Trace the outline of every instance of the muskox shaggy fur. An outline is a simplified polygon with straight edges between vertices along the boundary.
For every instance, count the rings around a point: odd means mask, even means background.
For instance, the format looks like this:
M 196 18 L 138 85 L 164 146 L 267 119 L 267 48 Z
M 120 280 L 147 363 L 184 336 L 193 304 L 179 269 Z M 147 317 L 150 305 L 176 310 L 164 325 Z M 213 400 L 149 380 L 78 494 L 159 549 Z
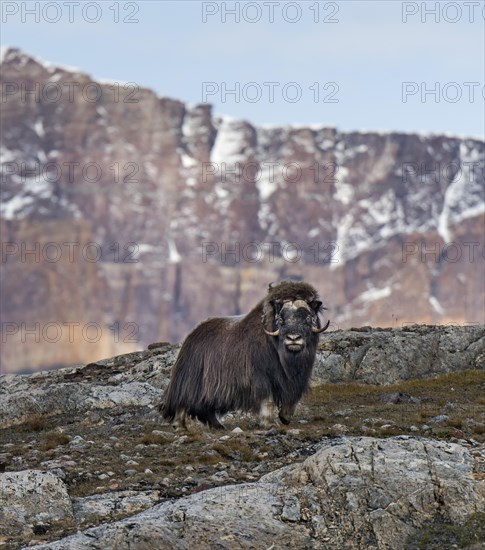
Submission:
M 323 309 L 316 290 L 307 283 L 284 281 L 274 286 L 270 285 L 266 297 L 244 316 L 208 319 L 197 326 L 185 339 L 172 370 L 171 379 L 159 409 L 165 418 L 183 427 L 187 416 L 197 419 L 213 428 L 224 428 L 217 419 L 230 411 L 243 411 L 260 413 L 266 426 L 270 418 L 270 405 L 278 408 L 280 420 L 287 425 L 298 402 L 308 387 L 314 363 L 319 334 L 328 328 L 328 323 L 322 328 L 318 314 Z

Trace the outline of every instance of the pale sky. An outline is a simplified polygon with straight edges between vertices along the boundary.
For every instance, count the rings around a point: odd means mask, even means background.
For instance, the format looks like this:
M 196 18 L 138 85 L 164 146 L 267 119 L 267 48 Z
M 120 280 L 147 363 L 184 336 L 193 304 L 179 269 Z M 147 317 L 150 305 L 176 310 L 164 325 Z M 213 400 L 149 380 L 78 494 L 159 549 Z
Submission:
M 159 95 L 172 97 L 192 104 L 206 101 L 213 104 L 215 113 L 246 119 L 255 124 L 324 124 L 346 130 L 385 130 L 447 133 L 485 138 L 485 130 L 485 4 L 484 0 L 463 2 L 340 1 L 260 2 L 144 1 L 134 2 L 117 0 L 24 2 L 2 0 L 1 45 L 15 46 L 47 61 L 77 67 L 95 77 L 131 82 L 154 89 Z

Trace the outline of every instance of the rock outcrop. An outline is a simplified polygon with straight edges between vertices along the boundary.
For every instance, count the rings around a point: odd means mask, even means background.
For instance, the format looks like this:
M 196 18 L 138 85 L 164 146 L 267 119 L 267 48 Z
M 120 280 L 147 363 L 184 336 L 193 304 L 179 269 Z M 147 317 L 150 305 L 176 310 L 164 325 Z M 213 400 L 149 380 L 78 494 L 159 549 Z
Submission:
M 369 438 L 345 438 L 323 443 L 320 450 L 300 464 L 293 465 L 264 476 L 259 482 L 216 488 L 170 502 L 162 503 L 146 511 L 118 522 L 99 526 L 56 542 L 38 546 L 39 550 L 116 549 L 146 550 L 164 548 L 182 549 L 245 548 L 308 548 L 333 549 L 338 548 L 380 550 L 388 549 L 401 550 L 405 548 L 407 539 L 428 522 L 464 523 L 471 515 L 484 512 L 485 488 L 483 480 L 475 479 L 473 473 L 473 458 L 466 448 L 455 444 L 401 436 L 384 440 Z
M 416 325 L 405 329 L 373 329 L 369 327 L 328 333 L 321 337 L 311 384 L 317 386 L 326 383 L 339 383 L 354 382 L 378 385 L 387 385 L 407 380 L 423 378 L 471 369 L 485 369 L 485 326 L 455 327 L 440 327 Z M 175 360 L 179 347 L 163 344 L 141 352 L 136 352 L 82 366 L 26 375 L 0 375 L 0 428 L 20 423 L 33 415 L 77 415 L 104 409 L 119 410 L 128 407 L 148 407 L 153 409 L 159 402 L 168 382 L 170 370 Z
M 304 278 L 320 290 L 336 329 L 367 324 L 396 327 L 410 322 L 471 324 L 485 320 L 484 203 L 484 142 L 478 139 L 398 133 L 346 132 L 323 126 L 266 128 L 213 115 L 209 104 L 190 106 L 140 87 L 94 81 L 85 73 L 44 63 L 17 49 L 7 49 L 2 56 L 2 221 L 2 281 L 7 290 L 2 297 L 2 372 L 30 371 L 82 363 L 143 348 L 149 342 L 163 338 L 177 343 L 199 322 L 209 316 L 244 313 L 264 294 L 268 282 L 288 277 Z
M 90 411 L 111 409 L 120 410 L 126 407 L 154 407 L 161 399 L 162 391 L 168 383 L 170 369 L 175 359 L 179 347 L 173 346 L 166 346 L 151 350 L 124 355 L 84 366 L 37 373 L 30 375 L 0 375 L 0 427 L 6 427 L 10 425 L 23 422 L 33 415 L 49 416 L 77 414 L 85 414 Z
M 7 541 L 11 536 L 21 534 L 25 537 L 33 537 L 36 533 L 40 534 L 48 528 L 55 528 L 60 525 L 66 528 L 75 526 L 72 505 L 66 487 L 59 477 L 50 472 L 44 472 L 32 470 L 0 473 L 0 543 Z
M 312 381 L 313 385 L 325 383 L 355 382 L 379 385 L 391 384 L 406 380 L 427 378 L 441 374 L 471 369 L 485 369 L 485 325 L 480 325 L 465 327 L 414 325 L 400 330 L 363 328 L 332 332 L 321 339 Z

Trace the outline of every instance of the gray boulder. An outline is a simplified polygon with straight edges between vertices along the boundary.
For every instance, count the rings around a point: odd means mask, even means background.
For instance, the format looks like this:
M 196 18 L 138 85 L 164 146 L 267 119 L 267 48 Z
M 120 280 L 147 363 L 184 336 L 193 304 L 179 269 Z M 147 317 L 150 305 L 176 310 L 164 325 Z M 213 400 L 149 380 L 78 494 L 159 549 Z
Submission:
M 0 429 L 21 423 L 35 415 L 46 416 L 65 415 L 69 416 L 82 415 L 92 411 L 104 409 L 127 409 L 131 407 L 146 407 L 153 408 L 160 400 L 164 389 L 168 382 L 170 370 L 178 351 L 178 346 L 165 346 L 141 352 L 127 354 L 87 365 L 37 373 L 29 375 L 0 375 Z
M 114 492 L 73 499 L 73 512 L 77 526 L 80 527 L 105 521 L 113 521 L 122 517 L 130 516 L 153 506 L 159 501 L 160 495 L 159 491 L 118 491 Z
M 25 471 L 0 473 L 0 542 L 22 533 L 29 539 L 40 532 L 58 528 L 70 528 L 75 527 L 72 506 L 66 487 L 62 481 L 52 473 L 35 470 L 23 470 Z
M 383 329 L 366 327 L 324 334 L 321 338 L 311 385 L 327 383 L 354 382 L 379 385 L 393 384 L 404 380 L 425 378 L 457 371 L 485 368 L 485 325 L 455 326 L 414 325 L 401 329 Z

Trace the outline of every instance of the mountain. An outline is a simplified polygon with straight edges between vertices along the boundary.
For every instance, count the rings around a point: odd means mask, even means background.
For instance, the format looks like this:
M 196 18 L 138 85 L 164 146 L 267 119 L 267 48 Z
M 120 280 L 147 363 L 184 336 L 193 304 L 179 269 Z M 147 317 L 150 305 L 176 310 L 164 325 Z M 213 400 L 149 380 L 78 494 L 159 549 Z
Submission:
M 209 104 L 190 106 L 137 85 L 94 80 L 80 70 L 47 64 L 15 48 L 2 50 L 1 207 L 2 261 L 2 372 L 28 371 L 86 362 L 140 348 L 155 340 L 180 341 L 195 324 L 209 316 L 244 313 L 264 295 L 267 283 L 288 277 L 303 278 L 318 287 L 335 329 L 358 325 L 395 326 L 416 322 L 473 324 L 485 321 L 484 246 L 485 218 L 484 181 L 485 141 L 471 138 L 391 132 L 343 132 L 331 127 L 258 127 L 248 122 L 214 115 Z

